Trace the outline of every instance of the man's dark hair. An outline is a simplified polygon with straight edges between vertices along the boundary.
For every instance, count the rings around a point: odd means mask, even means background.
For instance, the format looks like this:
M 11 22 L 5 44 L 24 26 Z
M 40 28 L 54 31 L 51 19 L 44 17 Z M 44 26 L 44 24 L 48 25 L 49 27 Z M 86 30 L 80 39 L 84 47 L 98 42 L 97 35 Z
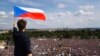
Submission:
M 22 31 L 25 27 L 26 29 L 26 26 L 27 22 L 25 20 L 21 19 L 19 20 L 18 20 L 17 24 L 19 31 Z

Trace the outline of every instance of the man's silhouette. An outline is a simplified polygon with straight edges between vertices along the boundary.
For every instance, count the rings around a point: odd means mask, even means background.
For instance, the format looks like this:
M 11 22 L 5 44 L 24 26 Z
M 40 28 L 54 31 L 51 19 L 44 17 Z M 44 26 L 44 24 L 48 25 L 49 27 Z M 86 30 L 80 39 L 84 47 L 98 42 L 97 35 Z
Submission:
M 15 28 L 15 24 L 14 23 L 13 33 L 13 38 L 15 46 L 14 51 L 14 56 L 32 56 L 31 51 L 31 47 L 30 40 L 28 36 L 25 32 L 25 30 L 27 22 L 25 20 L 21 19 L 20 20 L 19 19 L 17 23 L 18 31 L 16 27 Z

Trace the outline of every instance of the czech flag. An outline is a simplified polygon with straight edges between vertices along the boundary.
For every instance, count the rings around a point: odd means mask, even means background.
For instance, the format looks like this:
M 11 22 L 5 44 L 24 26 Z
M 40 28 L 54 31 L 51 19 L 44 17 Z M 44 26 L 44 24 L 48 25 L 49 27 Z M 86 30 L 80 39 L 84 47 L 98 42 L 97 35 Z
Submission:
M 39 9 L 32 8 L 20 7 L 16 7 L 15 5 L 14 10 L 14 16 L 16 17 L 29 18 L 30 18 L 38 20 L 45 20 L 46 17 L 44 11 Z

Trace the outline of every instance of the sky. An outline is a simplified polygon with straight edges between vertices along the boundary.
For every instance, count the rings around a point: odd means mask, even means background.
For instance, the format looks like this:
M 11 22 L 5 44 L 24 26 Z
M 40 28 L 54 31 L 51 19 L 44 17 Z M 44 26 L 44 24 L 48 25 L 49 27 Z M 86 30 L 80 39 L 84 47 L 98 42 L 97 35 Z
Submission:
M 38 20 L 34 20 L 27 18 L 24 19 L 28 22 L 27 28 L 30 29 L 36 29 L 51 28 L 100 28 L 100 0 L 0 0 L 0 29 L 12 29 L 14 21 L 13 11 L 13 7 L 15 6 L 24 7 L 35 8 L 40 9 L 44 11 L 46 15 L 46 20 L 44 21 Z M 19 18 L 14 18 L 17 20 L 15 21 L 19 20 Z

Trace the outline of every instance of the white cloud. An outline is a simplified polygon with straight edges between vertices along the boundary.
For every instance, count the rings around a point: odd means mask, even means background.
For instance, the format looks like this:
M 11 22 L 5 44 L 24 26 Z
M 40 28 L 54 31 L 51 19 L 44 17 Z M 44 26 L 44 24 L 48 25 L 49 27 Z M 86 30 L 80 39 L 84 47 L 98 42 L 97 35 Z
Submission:
M 60 0 L 53 0 L 54 3 L 62 3 L 60 2 L 65 3 L 73 3 L 77 1 L 75 0 L 62 0 L 64 1 Z
M 78 11 L 73 15 L 79 16 L 80 15 L 87 15 L 85 16 L 89 15 L 93 15 L 95 13 L 91 11 L 80 10 Z
M 78 7 L 81 9 L 84 10 L 93 10 L 95 7 L 92 5 L 82 5 Z
M 67 16 L 66 15 L 68 14 L 61 12 L 59 12 L 55 14 L 59 17 Z
M 95 13 L 89 11 L 79 10 L 79 13 L 85 15 L 90 15 Z
M 15 4 L 19 4 L 18 3 L 25 5 L 32 6 L 45 6 L 43 4 L 36 2 L 32 0 L 11 0 L 9 1 Z
M 47 17 L 48 20 L 56 20 L 57 19 L 59 21 L 60 18 L 66 18 L 67 16 L 72 16 L 73 15 L 73 13 L 69 11 L 59 11 L 60 12 L 46 13 Z M 58 18 L 58 19 L 57 18 Z
M 57 6 L 57 8 L 62 8 L 62 9 L 66 7 L 66 4 L 62 3 L 59 3 Z
M 6 12 L 2 11 L 0 11 L 0 18 L 7 18 Z
M 7 14 L 3 11 L 0 11 L 1 16 L 2 15 L 3 15 Z
M 14 14 L 14 12 L 12 10 L 11 13 L 10 11 L 8 15 L 13 16 Z
M 71 14 L 71 12 L 53 12 L 53 14 L 52 13 L 48 13 L 48 17 L 47 17 L 48 19 L 47 19 L 47 23 L 45 24 L 50 25 L 48 27 L 54 27 L 55 26 L 55 29 L 57 27 L 59 28 L 59 27 L 67 27 L 69 24 L 70 26 L 76 23 L 75 22 L 77 22 L 77 21 L 75 21 L 75 18 L 72 15 L 70 15 Z M 52 14 L 51 16 L 50 14 Z M 48 22 L 50 22 L 48 23 Z M 73 21 L 74 20 L 74 21 Z M 52 22 L 52 23 L 51 23 Z M 73 23 L 72 23 L 73 22 Z
M 69 11 L 67 11 L 67 15 L 74 15 Z
M 90 15 L 94 15 L 95 14 L 94 9 L 95 7 L 92 5 L 79 5 L 78 7 L 79 9 L 80 10 L 76 11 L 74 15 L 79 16 L 79 15 L 83 15 L 87 16 Z
M 94 12 L 81 10 L 77 11 L 80 16 L 77 16 L 76 18 L 74 11 L 73 13 L 69 11 L 65 12 L 66 11 L 62 12 L 61 11 L 59 12 L 55 12 L 46 14 L 49 15 L 47 17 L 47 19 L 48 17 L 47 22 L 50 22 L 45 24 L 50 25 L 47 27 L 53 27 L 54 25 L 56 29 L 56 27 L 60 28 L 58 27 L 64 27 L 75 28 L 79 27 L 80 28 L 84 27 L 82 28 L 87 27 L 92 27 L 90 26 L 94 27 L 99 26 L 94 24 L 97 24 L 94 22 L 98 22 L 98 18 L 96 16 L 95 18 Z M 96 15 L 98 15 L 97 13 Z M 87 15 L 88 15 L 88 16 L 87 17 Z M 51 22 L 52 22 L 52 23 L 51 24 Z M 100 23 L 99 22 L 99 24 L 100 24 Z M 91 24 L 92 24 L 92 25 L 91 26 Z M 93 26 L 93 25 L 94 25 L 95 26 Z
M 9 23 L 3 22 L 1 22 L 0 25 L 7 25 Z
M 44 5 L 36 2 L 32 0 L 21 0 L 22 3 L 26 5 L 26 4 L 31 6 L 44 6 Z M 29 4 L 27 4 L 27 3 L 28 3 Z
M 9 0 L 10 2 L 15 3 L 19 0 Z
M 37 24 L 44 25 L 46 23 L 43 21 L 36 21 Z
M 13 16 L 12 12 L 10 12 L 0 11 L 0 29 L 11 29 L 13 24 L 12 25 L 13 21 Z

